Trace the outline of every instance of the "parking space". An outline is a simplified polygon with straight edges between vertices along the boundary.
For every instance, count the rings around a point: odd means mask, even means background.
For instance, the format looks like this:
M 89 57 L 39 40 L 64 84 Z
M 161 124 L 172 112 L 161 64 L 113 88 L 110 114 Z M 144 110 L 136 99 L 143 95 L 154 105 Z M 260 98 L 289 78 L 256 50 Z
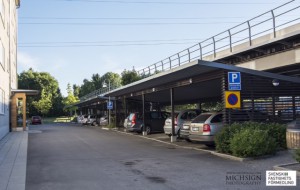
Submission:
M 210 189 L 218 189 L 223 186 L 226 189 L 267 189 L 265 185 L 265 171 L 282 162 L 289 162 L 292 158 L 284 154 L 279 153 L 276 157 L 269 159 L 244 163 L 225 159 L 212 155 L 205 151 L 198 151 L 191 149 L 187 149 L 153 140 L 147 139 L 150 138 L 164 140 L 163 134 L 153 134 L 146 138 L 140 136 L 133 133 L 128 134 L 109 130 L 104 130 L 99 127 L 86 126 L 70 124 L 58 125 L 48 125 L 30 126 L 30 130 L 39 131 L 39 133 L 29 133 L 26 189 L 42 189 L 143 189 L 197 189 L 201 188 Z M 230 185 L 225 177 L 233 172 L 245 172 L 261 176 L 261 180 L 245 185 Z

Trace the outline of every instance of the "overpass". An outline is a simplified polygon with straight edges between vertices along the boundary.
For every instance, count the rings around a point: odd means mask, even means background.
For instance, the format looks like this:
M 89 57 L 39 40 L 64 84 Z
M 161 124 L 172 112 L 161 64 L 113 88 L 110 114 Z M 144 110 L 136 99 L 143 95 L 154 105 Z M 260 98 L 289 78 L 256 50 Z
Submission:
M 116 89 L 112 88 L 108 93 L 107 89 L 100 89 L 82 98 L 77 105 L 82 108 L 91 109 L 97 109 L 97 104 L 101 103 L 99 97 L 110 96 L 115 97 L 115 101 L 123 102 L 118 106 L 126 113 L 126 108 L 122 107 L 124 100 L 133 100 L 142 102 L 143 107 L 145 108 L 145 102 L 157 102 L 161 105 L 170 105 L 188 103 L 215 101 L 221 101 L 224 105 L 224 91 L 228 89 L 227 76 L 227 71 L 239 71 L 243 73 L 242 108 L 255 110 L 253 109 L 259 108 L 271 115 L 273 120 L 279 119 L 274 116 L 281 110 L 292 109 L 291 113 L 288 118 L 289 120 L 294 119 L 300 115 L 297 109 L 300 105 L 300 25 L 299 21 L 300 6 L 299 1 L 291 1 L 285 4 L 234 27 L 227 30 L 158 62 L 138 71 L 138 72 L 144 79 Z M 269 85 L 273 79 L 281 79 L 281 85 L 276 88 Z M 227 108 L 224 112 L 226 122 L 231 117 Z M 281 97 L 289 97 L 284 99 Z

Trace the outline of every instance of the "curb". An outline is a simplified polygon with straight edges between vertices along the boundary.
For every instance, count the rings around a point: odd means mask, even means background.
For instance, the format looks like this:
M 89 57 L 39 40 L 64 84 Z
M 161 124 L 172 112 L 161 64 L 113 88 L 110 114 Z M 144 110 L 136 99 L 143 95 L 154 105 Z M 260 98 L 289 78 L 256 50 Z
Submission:
M 296 164 L 300 164 L 297 162 L 293 162 L 295 163 L 290 163 L 286 164 L 278 165 L 273 166 L 273 169 L 279 171 L 294 171 L 296 170 L 293 170 L 285 167 L 288 166 Z M 300 177 L 300 171 L 296 171 L 296 174 L 297 172 L 297 177 Z

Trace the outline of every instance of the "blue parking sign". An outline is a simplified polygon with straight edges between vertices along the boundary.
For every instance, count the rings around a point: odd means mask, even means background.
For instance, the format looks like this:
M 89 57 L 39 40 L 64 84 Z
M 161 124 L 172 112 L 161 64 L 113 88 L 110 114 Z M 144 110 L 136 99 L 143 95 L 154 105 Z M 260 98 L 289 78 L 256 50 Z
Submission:
M 107 109 L 113 109 L 113 102 L 112 101 L 108 101 L 107 104 Z
M 239 72 L 228 72 L 228 90 L 241 90 L 241 73 Z

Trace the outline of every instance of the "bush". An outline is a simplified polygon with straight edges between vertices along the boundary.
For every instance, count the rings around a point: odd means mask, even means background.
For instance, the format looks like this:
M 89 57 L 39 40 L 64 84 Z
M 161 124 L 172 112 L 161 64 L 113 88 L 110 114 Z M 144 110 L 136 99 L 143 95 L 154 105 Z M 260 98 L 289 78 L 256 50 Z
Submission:
M 275 141 L 274 145 L 276 145 L 276 148 L 286 148 L 286 139 L 285 135 L 286 133 L 286 129 L 284 125 L 273 123 L 267 123 L 249 122 L 246 122 L 242 123 L 235 123 L 231 125 L 227 126 L 226 126 L 217 134 L 215 138 L 216 148 L 217 151 L 223 153 L 231 154 L 234 152 L 233 151 L 230 146 L 232 138 L 236 136 L 238 134 L 243 130 L 248 129 L 252 131 L 257 130 L 265 131 L 268 135 L 268 136 L 273 138 Z
M 297 149 L 295 152 L 294 159 L 295 157 L 296 161 L 300 163 L 300 149 Z
M 268 131 L 261 130 L 257 129 L 245 128 L 240 131 L 240 132 L 235 134 L 234 136 L 230 141 L 230 151 L 231 149 L 233 155 L 235 156 L 242 157 L 253 157 L 265 155 L 270 154 L 275 154 L 277 145 L 275 140 L 273 137 L 269 136 Z
M 233 152 L 230 149 L 230 141 L 236 133 L 237 133 L 242 129 L 242 125 L 238 123 L 233 123 L 235 124 L 225 126 L 216 136 L 215 139 L 216 149 L 218 152 L 230 154 Z

